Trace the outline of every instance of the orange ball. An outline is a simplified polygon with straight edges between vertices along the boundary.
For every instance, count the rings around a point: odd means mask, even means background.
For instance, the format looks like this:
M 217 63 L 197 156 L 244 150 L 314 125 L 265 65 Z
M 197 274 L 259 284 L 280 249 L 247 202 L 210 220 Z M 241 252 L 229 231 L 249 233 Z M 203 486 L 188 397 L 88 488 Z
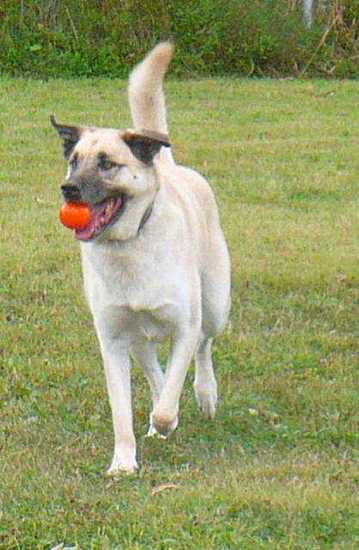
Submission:
M 83 229 L 90 223 L 91 219 L 91 211 L 87 204 L 83 203 L 79 203 L 65 202 L 62 206 L 60 210 L 60 215 L 59 215 L 61 223 L 66 227 L 72 229 Z

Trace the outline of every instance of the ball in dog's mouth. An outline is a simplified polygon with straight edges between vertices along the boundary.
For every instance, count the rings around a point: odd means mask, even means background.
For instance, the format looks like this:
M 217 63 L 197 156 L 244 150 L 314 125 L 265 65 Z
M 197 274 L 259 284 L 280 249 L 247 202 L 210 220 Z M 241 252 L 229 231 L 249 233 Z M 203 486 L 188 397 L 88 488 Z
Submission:
M 91 218 L 89 223 L 83 228 L 79 229 L 75 229 L 75 235 L 78 240 L 85 241 L 90 241 L 97 237 L 107 228 L 111 225 L 116 222 L 125 207 L 127 197 L 123 194 L 117 197 L 112 197 L 105 200 L 100 203 L 92 205 L 89 205 L 91 212 Z

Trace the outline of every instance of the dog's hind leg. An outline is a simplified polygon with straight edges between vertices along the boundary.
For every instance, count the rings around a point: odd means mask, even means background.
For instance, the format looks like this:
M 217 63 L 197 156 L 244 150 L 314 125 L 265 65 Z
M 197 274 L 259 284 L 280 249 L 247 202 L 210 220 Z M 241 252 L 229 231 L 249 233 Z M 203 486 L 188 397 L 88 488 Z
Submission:
M 210 252 L 207 263 L 201 277 L 202 297 L 202 334 L 195 358 L 195 375 L 194 388 L 197 402 L 205 418 L 214 418 L 217 400 L 217 384 L 213 368 L 211 353 L 212 339 L 222 331 L 227 320 L 230 306 L 230 265 L 228 251 L 220 228 L 215 225 L 211 230 L 212 239 Z
M 142 369 L 148 381 L 150 388 L 152 398 L 153 408 L 154 409 L 160 397 L 164 382 L 164 376 L 157 359 L 156 348 L 156 344 L 147 340 L 140 340 L 131 344 L 131 354 L 132 356 Z M 150 424 L 147 436 L 153 436 L 157 433 L 153 426 L 152 419 L 152 412 L 150 415 Z
M 202 278 L 202 333 L 195 357 L 195 372 L 194 389 L 197 402 L 205 418 L 213 418 L 215 414 L 217 399 L 217 384 L 214 372 L 211 354 L 211 350 L 213 339 L 216 335 L 220 333 L 224 326 L 228 315 L 229 303 L 229 282 L 226 284 L 229 279 L 224 269 L 222 280 L 218 281 L 217 266 L 211 272 L 207 272 Z
M 195 356 L 195 374 L 194 389 L 197 402 L 203 414 L 207 418 L 213 418 L 215 414 L 217 399 L 217 384 L 213 368 L 211 353 L 212 338 L 202 337 Z

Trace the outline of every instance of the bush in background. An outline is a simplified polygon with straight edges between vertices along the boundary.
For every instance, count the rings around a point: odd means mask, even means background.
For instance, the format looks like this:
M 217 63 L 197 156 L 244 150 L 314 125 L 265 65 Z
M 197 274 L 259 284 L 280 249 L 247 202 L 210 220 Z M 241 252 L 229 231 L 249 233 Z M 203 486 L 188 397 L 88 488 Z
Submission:
M 303 24 L 300 0 L 79 0 L 2 0 L 0 6 L 0 70 L 2 74 L 31 76 L 40 78 L 92 76 L 125 77 L 135 62 L 159 40 L 170 38 L 176 42 L 177 48 L 173 68 L 178 76 L 248 75 L 263 76 L 292 76 L 359 77 L 359 0 L 327 0 L 328 10 L 318 10 L 315 24 L 309 29 Z

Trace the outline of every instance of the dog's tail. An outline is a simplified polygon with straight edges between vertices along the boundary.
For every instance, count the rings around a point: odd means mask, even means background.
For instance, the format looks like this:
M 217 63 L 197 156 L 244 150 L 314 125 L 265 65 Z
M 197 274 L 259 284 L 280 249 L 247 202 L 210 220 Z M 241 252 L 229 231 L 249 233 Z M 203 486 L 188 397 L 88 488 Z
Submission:
M 136 66 L 130 75 L 129 82 L 128 92 L 130 108 L 134 126 L 136 128 L 142 128 L 166 134 L 168 133 L 166 113 L 165 99 L 163 91 L 163 79 L 173 54 L 174 48 L 173 44 L 169 42 L 162 42 L 150 51 L 143 61 Z

